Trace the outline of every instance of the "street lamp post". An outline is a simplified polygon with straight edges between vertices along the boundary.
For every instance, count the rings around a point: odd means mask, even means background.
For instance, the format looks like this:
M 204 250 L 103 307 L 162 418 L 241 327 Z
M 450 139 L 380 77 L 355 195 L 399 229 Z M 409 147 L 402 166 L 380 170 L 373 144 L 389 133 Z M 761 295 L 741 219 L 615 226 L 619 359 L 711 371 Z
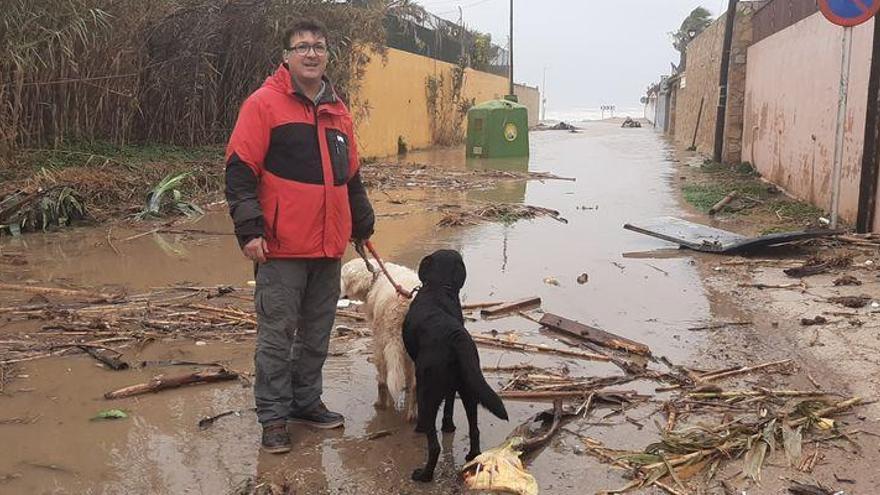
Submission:
M 510 0 L 510 14 L 509 37 L 509 95 L 515 95 L 514 80 L 514 0 Z

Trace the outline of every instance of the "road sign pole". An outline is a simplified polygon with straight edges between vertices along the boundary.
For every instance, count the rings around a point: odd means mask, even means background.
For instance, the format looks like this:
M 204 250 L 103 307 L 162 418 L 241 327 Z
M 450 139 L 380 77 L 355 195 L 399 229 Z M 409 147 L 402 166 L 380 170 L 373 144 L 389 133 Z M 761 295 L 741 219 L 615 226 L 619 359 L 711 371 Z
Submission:
M 848 101 L 848 93 L 851 63 L 853 27 L 845 27 L 843 35 L 841 71 L 837 121 L 836 125 L 835 148 L 832 177 L 831 228 L 836 229 L 838 225 L 839 217 L 840 189 L 844 147 L 845 125 Z

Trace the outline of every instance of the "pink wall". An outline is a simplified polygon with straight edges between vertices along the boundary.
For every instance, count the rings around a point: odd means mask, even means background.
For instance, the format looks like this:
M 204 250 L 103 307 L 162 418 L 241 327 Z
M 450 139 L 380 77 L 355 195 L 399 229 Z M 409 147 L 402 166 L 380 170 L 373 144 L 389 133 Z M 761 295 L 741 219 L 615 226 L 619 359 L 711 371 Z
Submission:
M 743 160 L 752 162 L 765 178 L 780 186 L 791 194 L 826 210 L 831 208 L 832 169 L 839 86 L 843 28 L 833 25 L 818 13 L 749 47 L 746 85 Z M 840 215 L 846 222 L 854 223 L 857 215 L 873 28 L 872 21 L 855 28 L 841 187 Z

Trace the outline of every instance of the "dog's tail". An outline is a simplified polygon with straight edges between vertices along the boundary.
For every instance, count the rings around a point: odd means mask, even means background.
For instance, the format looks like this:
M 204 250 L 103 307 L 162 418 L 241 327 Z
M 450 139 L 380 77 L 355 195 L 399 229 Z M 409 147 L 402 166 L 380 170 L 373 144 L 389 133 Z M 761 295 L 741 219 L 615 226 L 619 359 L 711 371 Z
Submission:
M 405 387 L 406 381 L 406 362 L 409 358 L 406 353 L 401 339 L 393 339 L 391 342 L 387 343 L 383 350 L 386 366 L 386 375 L 385 380 L 389 391 L 395 399 L 399 397 Z
M 508 420 L 508 414 L 502 400 L 486 381 L 481 369 L 479 361 L 479 353 L 472 339 L 465 331 L 456 337 L 455 348 L 462 378 L 466 386 L 476 393 L 479 403 L 500 419 Z

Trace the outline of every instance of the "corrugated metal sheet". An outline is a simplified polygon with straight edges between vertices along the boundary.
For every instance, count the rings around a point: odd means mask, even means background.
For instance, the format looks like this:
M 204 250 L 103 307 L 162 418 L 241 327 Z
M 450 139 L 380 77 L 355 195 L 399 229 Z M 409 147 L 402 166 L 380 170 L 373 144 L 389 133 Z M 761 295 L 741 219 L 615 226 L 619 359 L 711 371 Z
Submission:
M 755 13 L 753 18 L 754 38 L 753 42 L 758 42 L 818 12 L 819 8 L 817 0 L 772 0 Z

